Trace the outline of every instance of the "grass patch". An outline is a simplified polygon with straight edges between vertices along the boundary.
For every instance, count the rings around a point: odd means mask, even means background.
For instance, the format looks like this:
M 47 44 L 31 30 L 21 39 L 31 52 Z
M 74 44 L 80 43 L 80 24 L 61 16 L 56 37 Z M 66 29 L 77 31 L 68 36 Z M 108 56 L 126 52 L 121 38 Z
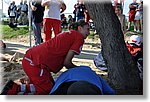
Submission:
M 94 39 L 95 34 L 94 31 L 90 31 L 90 35 L 87 37 L 90 39 Z
M 17 38 L 17 36 L 22 35 L 27 35 L 28 33 L 28 27 L 22 27 L 18 28 L 20 27 L 15 28 L 11 28 L 7 25 L 0 25 L 0 27 L 2 30 L 2 39 L 6 39 Z

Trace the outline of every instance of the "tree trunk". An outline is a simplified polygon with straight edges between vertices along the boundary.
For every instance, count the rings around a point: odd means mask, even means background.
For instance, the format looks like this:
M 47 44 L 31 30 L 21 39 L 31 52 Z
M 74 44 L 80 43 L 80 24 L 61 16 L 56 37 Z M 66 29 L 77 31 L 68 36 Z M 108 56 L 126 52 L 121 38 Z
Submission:
M 124 37 L 123 33 L 121 29 L 121 25 L 118 18 L 115 13 L 111 3 L 111 1 L 107 1 L 99 2 L 93 1 L 95 2 L 90 2 L 90 0 L 86 0 L 85 3 L 86 8 L 88 9 L 90 15 L 93 19 L 94 24 L 96 28 L 97 33 L 98 33 L 101 40 L 102 46 L 102 53 L 108 67 L 108 76 L 112 84 L 117 88 L 125 91 L 126 90 L 135 91 L 133 90 L 139 89 L 142 84 L 138 73 L 138 69 L 134 63 L 131 55 L 126 47 L 125 40 L 124 42 Z M 139 93 L 133 92 L 133 94 L 137 94 Z

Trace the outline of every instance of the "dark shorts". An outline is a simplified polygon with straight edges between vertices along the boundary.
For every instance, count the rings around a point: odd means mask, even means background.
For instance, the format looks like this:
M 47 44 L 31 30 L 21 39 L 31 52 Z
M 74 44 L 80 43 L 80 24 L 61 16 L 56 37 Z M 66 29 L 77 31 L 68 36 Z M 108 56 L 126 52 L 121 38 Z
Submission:
M 134 21 L 136 12 L 133 10 L 132 9 L 129 13 L 129 22 L 132 22 L 133 21 L 134 23 L 135 19 Z
M 65 82 L 60 85 L 51 95 L 101 95 L 102 94 L 100 90 L 97 86 L 86 81 L 72 81 L 70 82 Z
M 9 16 L 9 18 L 15 18 L 15 16 Z

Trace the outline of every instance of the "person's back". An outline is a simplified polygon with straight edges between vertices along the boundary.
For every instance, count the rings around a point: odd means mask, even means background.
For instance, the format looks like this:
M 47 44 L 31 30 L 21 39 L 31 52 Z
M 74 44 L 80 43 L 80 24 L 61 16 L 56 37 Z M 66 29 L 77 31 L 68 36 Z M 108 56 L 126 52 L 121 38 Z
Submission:
M 46 66 L 47 66 L 54 72 L 56 72 L 63 67 L 63 62 L 69 50 L 73 50 L 77 51 L 77 50 L 79 51 L 75 53 L 79 54 L 80 53 L 79 49 L 76 49 L 76 47 L 80 47 L 84 42 L 84 40 L 83 35 L 82 35 L 76 31 L 73 30 L 73 31 L 62 33 L 64 34 L 60 34 L 56 37 L 44 43 L 39 45 L 40 46 L 36 46 L 30 49 L 28 52 L 31 54 L 33 61 L 34 64 L 37 65 L 41 63 Z M 47 56 L 46 58 L 44 57 Z M 50 63 L 48 62 L 51 61 Z M 55 69 L 56 68 L 58 69 Z
M 56 79 L 55 84 L 50 93 L 53 94 L 55 93 L 56 95 L 55 91 L 57 90 L 57 94 L 63 94 L 61 93 L 59 93 L 59 85 L 61 88 L 61 84 L 69 82 L 75 82 L 82 81 L 90 83 L 93 85 L 96 85 L 94 86 L 98 87 L 97 91 L 100 90 L 102 92 L 100 93 L 99 94 L 115 94 L 115 92 L 104 80 L 93 71 L 92 71 L 90 67 L 86 66 L 80 66 L 78 67 L 72 68 L 64 72 Z M 84 88 L 85 94 L 89 94 L 90 94 L 90 90 L 88 89 L 85 90 Z M 75 90 L 79 90 L 79 91 L 83 89 L 73 89 Z M 79 93 L 77 94 L 81 94 L 83 93 Z M 66 94 L 68 93 L 63 93 L 65 94 Z M 87 85 L 89 85 L 88 83 Z M 92 86 L 91 87 L 92 89 Z M 68 89 L 69 91 L 69 88 Z M 87 90 L 87 93 L 86 92 Z M 96 93 L 98 94 L 97 92 Z

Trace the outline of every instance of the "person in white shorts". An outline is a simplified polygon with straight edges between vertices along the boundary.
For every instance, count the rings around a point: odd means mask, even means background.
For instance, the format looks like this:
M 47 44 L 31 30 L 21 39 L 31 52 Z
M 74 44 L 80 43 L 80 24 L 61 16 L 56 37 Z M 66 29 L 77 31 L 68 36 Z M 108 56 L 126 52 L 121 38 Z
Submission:
M 64 11 L 66 8 L 66 6 L 63 0 L 42 0 L 42 6 L 45 6 L 44 16 L 43 19 L 44 17 L 43 23 L 44 39 L 44 41 L 46 41 L 50 39 L 51 39 L 52 35 L 52 28 L 53 28 L 55 36 L 60 33 L 61 33 L 61 22 L 60 13 L 64 12 Z

